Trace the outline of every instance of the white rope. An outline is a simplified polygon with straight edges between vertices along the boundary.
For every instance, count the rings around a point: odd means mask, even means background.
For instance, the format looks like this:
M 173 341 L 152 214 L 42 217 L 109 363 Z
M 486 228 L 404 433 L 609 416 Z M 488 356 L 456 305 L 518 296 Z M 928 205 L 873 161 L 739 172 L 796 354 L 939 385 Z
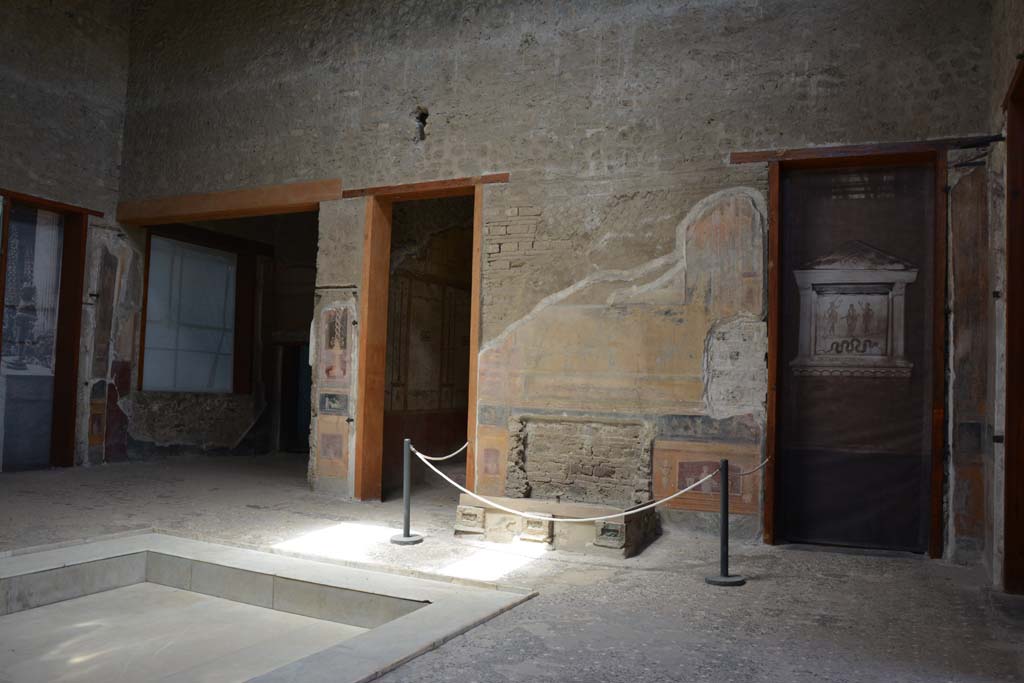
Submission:
M 746 476 L 757 472 L 764 468 L 767 464 L 771 458 L 769 457 L 764 460 L 756 467 L 749 470 L 740 472 L 737 476 Z
M 671 495 L 638 508 L 613 514 L 595 517 L 583 518 L 557 518 L 519 511 L 509 507 L 504 506 L 472 492 L 447 476 L 426 459 L 418 451 L 414 451 L 427 466 L 443 479 L 463 493 L 500 510 L 528 519 L 543 521 L 550 521 L 576 523 L 589 523 L 623 517 L 650 509 L 663 504 L 677 497 L 694 489 L 715 476 L 719 473 L 717 467 L 713 472 L 687 487 Z
M 433 461 L 442 461 L 447 460 L 459 454 L 468 447 L 468 442 L 455 451 L 445 456 L 439 457 L 433 457 L 422 453 L 410 444 L 410 449 L 418 456 L 422 459 Z

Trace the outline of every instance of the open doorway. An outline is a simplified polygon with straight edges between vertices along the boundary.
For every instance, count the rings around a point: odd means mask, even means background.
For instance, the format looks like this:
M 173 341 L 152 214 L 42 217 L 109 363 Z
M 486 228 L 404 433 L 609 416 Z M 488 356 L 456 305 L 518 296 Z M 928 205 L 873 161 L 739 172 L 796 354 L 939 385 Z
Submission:
M 318 213 L 306 212 L 216 220 L 191 221 L 152 227 L 147 231 L 146 299 L 137 402 L 143 405 L 149 419 L 134 426 L 136 436 L 182 451 L 199 444 L 205 449 L 240 454 L 297 453 L 296 463 L 304 467 L 308 458 L 311 371 L 308 362 L 308 331 L 313 314 L 318 223 Z M 202 419 L 181 420 L 193 411 L 202 412 Z
M 483 199 L 483 188 L 485 184 L 509 182 L 508 173 L 496 173 L 489 175 L 395 186 L 385 186 L 343 191 L 343 198 L 365 197 L 365 225 L 362 255 L 362 275 L 360 285 L 357 399 L 355 419 L 354 496 L 360 500 L 378 500 L 382 498 L 384 447 L 385 392 L 388 381 L 387 373 L 389 288 L 391 259 L 392 221 L 395 206 L 405 202 L 461 197 L 472 200 L 472 246 L 467 265 L 470 272 L 468 351 L 468 377 L 466 423 L 465 479 L 467 488 L 474 489 L 475 465 L 477 356 L 479 347 L 481 258 Z
M 473 242 L 473 197 L 454 197 L 397 202 L 393 203 L 389 274 L 382 484 L 383 497 L 399 496 L 402 478 L 402 440 L 409 437 L 421 451 L 436 454 L 452 452 L 467 441 Z M 443 463 L 453 476 L 462 480 L 466 462 L 465 453 Z M 423 468 L 414 468 L 414 484 L 422 479 Z
M 936 155 L 927 153 L 919 158 L 865 158 L 862 165 L 784 167 L 781 182 L 781 261 L 777 447 L 780 490 L 781 536 L 790 541 L 925 552 L 928 547 L 933 459 L 942 450 L 933 432 L 933 405 L 942 386 L 941 318 L 942 248 L 945 232 L 936 228 Z

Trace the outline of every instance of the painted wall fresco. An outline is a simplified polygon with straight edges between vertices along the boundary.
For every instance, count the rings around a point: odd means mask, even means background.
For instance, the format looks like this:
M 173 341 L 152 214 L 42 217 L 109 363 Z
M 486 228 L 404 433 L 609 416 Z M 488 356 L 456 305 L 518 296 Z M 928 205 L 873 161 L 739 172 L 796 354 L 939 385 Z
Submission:
M 763 199 L 755 190 L 737 188 L 713 194 L 698 203 L 677 227 L 675 248 L 669 253 L 625 271 L 600 271 L 543 300 L 533 311 L 507 328 L 480 351 L 477 490 L 487 494 L 504 495 L 510 423 L 523 416 L 556 414 L 588 419 L 596 423 L 624 417 L 638 417 L 650 424 L 665 444 L 707 443 L 706 427 L 722 416 L 747 415 L 756 429 L 743 432 L 742 447 L 725 447 L 743 468 L 758 462 L 765 390 L 764 279 L 765 215 Z M 654 450 L 654 471 L 678 459 L 671 447 Z M 676 416 L 679 422 L 699 426 L 693 431 L 672 429 L 661 417 Z M 758 479 L 743 483 L 747 490 L 760 492 Z M 742 510 L 755 511 L 756 495 Z

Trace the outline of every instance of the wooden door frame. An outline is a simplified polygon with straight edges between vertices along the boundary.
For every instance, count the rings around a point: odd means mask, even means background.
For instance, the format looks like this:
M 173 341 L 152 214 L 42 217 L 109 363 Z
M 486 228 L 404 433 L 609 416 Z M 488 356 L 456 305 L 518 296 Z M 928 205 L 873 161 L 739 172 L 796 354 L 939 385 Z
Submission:
M 123 225 L 146 226 L 163 225 L 193 221 L 205 221 L 317 211 L 322 202 L 340 199 L 342 195 L 342 183 L 340 179 L 328 179 L 280 184 L 255 188 L 172 196 L 119 202 L 117 209 L 117 221 Z
M 467 408 L 467 429 L 466 488 L 474 490 L 478 354 L 479 350 L 482 241 L 483 185 L 509 182 L 508 173 L 480 176 L 418 183 L 347 190 L 342 193 L 345 198 L 366 197 L 362 268 L 359 296 L 359 335 L 355 427 L 354 479 L 353 486 L 354 497 L 359 500 L 380 500 L 382 494 L 383 432 L 388 300 L 390 273 L 390 250 L 393 204 L 397 202 L 459 196 L 474 197 L 469 354 L 469 382 Z
M 1009 593 L 1024 593 L 1024 321 L 1024 212 L 1024 60 L 1020 59 L 1003 104 L 1006 115 L 1006 285 L 1005 300 L 1006 332 L 1004 448 L 1004 528 L 1003 587 Z
M 766 544 L 778 543 L 777 509 L 778 505 L 776 467 L 779 454 L 777 438 L 781 303 L 781 245 L 783 237 L 781 180 L 784 171 L 806 168 L 829 169 L 866 166 L 929 166 L 934 170 L 935 194 L 933 230 L 934 248 L 933 263 L 932 416 L 931 471 L 930 475 L 928 553 L 930 557 L 941 557 L 943 550 L 943 506 L 945 423 L 946 282 L 947 276 L 947 215 L 948 207 L 946 150 L 922 145 L 915 148 L 903 146 L 880 150 L 878 146 L 844 147 L 840 154 L 824 149 L 818 154 L 802 153 L 769 160 L 769 178 L 768 303 L 768 393 L 766 399 L 766 456 L 768 460 L 764 473 L 763 538 Z
M 117 205 L 117 221 L 124 225 L 146 228 L 137 386 L 138 391 L 143 389 L 151 245 L 151 236 L 165 237 L 238 254 L 236 293 L 252 290 L 255 285 L 257 256 L 273 257 L 273 251 L 249 240 L 219 234 L 192 226 L 175 224 L 203 221 L 246 218 L 319 211 L 321 202 L 339 200 L 342 196 L 342 181 L 337 178 L 287 183 L 251 188 L 123 201 Z M 245 343 L 243 335 L 235 334 L 232 393 L 249 394 L 252 390 L 253 346 Z M 236 305 L 235 330 L 251 328 L 255 318 L 256 299 Z
M 4 298 L 10 206 L 12 201 L 61 214 L 63 219 L 57 323 L 54 354 L 54 385 L 52 401 L 50 464 L 55 467 L 69 467 L 74 465 L 77 425 L 79 356 L 89 216 L 104 217 L 102 212 L 0 188 L 0 201 L 2 205 L 2 225 L 0 229 L 0 308 Z M 0 333 L 2 337 L 3 314 L 0 309 Z

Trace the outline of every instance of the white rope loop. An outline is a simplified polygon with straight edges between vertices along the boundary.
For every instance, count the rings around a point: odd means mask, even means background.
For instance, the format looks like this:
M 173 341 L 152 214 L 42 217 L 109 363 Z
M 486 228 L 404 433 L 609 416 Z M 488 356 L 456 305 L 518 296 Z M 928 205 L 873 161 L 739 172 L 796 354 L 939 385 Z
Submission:
M 769 457 L 764 460 L 756 467 L 746 471 L 739 472 L 737 476 L 747 476 L 755 473 L 761 470 L 767 465 L 771 458 Z
M 720 470 L 716 468 L 713 472 L 683 489 L 662 499 L 647 504 L 640 507 L 617 513 L 601 516 L 582 518 L 558 518 L 530 513 L 521 511 L 502 505 L 469 490 L 453 480 L 433 465 L 430 461 L 437 461 L 446 460 L 458 454 L 468 447 L 468 442 L 454 452 L 444 457 L 435 457 L 427 456 L 416 449 L 410 444 L 411 451 L 431 470 L 461 492 L 492 507 L 526 519 L 531 519 L 541 521 L 552 521 L 572 523 L 590 523 L 619 518 L 645 511 L 666 503 L 696 488 L 719 474 Z M 771 458 L 767 458 L 755 468 L 738 474 L 738 476 L 746 476 L 762 469 Z
M 626 511 L 602 516 L 583 518 L 557 518 L 524 512 L 502 505 L 469 490 L 456 482 L 442 472 L 417 452 L 417 456 L 432 470 L 443 479 L 463 493 L 492 507 L 526 519 L 531 519 L 541 521 L 552 521 L 574 523 L 590 523 L 612 519 L 620 518 L 656 507 L 694 489 L 718 474 L 718 469 L 689 486 L 671 495 L 643 506 Z
M 468 441 L 455 451 L 447 455 L 439 457 L 432 457 L 418 451 L 411 443 L 409 448 L 418 456 L 422 459 L 432 461 L 442 461 L 447 460 L 457 455 L 466 450 L 468 446 Z

